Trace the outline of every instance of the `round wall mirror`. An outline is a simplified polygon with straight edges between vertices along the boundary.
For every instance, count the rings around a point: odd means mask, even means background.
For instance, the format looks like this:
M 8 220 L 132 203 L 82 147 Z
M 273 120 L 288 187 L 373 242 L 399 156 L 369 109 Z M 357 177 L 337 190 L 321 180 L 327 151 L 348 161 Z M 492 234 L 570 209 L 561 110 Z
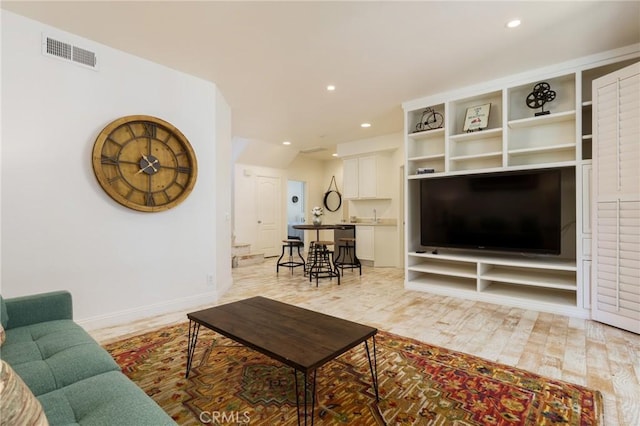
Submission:
M 325 193 L 324 200 L 324 205 L 327 210 L 331 212 L 335 212 L 341 207 L 342 199 L 340 192 L 334 190 L 330 190 Z

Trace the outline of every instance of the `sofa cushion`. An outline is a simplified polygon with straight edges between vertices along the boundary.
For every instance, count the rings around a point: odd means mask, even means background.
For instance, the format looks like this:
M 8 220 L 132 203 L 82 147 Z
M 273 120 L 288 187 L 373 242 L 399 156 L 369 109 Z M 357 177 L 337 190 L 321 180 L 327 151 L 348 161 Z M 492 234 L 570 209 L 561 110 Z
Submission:
M 6 329 L 11 329 L 44 322 L 66 319 L 67 320 L 73 319 L 72 295 L 67 291 L 55 291 L 53 292 L 9 298 L 4 300 L 6 310 L 7 320 Z
M 151 399 L 138 387 L 121 373 L 113 371 L 97 375 L 74 383 L 61 389 L 38 396 L 51 425 L 68 425 L 72 424 L 89 425 L 121 425 L 152 426 L 175 425 L 174 421 Z
M 2 413 L 1 422 L 4 425 L 21 425 L 44 426 L 48 425 L 47 419 L 43 411 L 41 404 L 21 379 L 4 360 L 0 360 L 0 413 Z
M 49 358 L 59 352 L 76 346 L 90 343 L 96 344 L 95 340 L 82 328 L 70 320 L 58 320 L 21 327 L 7 330 L 7 345 L 11 347 L 10 352 L 3 352 L 3 357 L 14 366 L 19 363 Z M 20 351 L 14 357 L 13 353 L 14 351 Z
M 71 320 L 58 320 L 6 330 L 7 341 L 2 348 L 2 358 L 9 363 L 22 378 L 36 396 L 49 392 L 94 375 L 109 371 L 119 371 L 119 367 L 110 355 L 93 340 L 89 334 Z

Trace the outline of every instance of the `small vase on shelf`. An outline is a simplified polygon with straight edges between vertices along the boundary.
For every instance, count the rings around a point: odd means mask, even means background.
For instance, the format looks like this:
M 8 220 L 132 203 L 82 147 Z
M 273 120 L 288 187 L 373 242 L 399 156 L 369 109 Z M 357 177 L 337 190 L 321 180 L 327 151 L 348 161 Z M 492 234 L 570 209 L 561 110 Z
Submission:
M 322 220 L 321 217 L 317 216 L 314 216 L 312 222 L 314 226 L 318 226 L 322 224 Z

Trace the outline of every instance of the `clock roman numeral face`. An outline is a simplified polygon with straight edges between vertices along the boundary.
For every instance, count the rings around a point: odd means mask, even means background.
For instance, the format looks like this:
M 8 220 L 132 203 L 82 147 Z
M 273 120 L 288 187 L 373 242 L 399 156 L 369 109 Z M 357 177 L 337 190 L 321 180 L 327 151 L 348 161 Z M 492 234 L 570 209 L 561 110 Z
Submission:
M 195 183 L 197 168 L 195 155 L 189 143 L 182 133 L 170 124 L 158 118 L 147 116 L 128 116 L 115 121 L 106 127 L 97 138 L 93 152 L 93 168 L 99 183 L 110 196 L 123 205 L 141 211 L 149 212 L 166 210 L 182 202 L 191 191 Z
M 142 123 L 144 127 L 145 135 L 146 136 L 150 138 L 156 138 L 156 133 L 157 125 L 153 123 L 143 122 L 145 123 Z

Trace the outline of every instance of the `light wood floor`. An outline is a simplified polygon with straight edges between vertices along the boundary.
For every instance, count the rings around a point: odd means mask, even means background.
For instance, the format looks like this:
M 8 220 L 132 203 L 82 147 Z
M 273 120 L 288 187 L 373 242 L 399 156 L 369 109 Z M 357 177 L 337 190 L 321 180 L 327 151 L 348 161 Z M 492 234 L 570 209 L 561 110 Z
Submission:
M 403 271 L 398 269 L 364 267 L 361 277 L 347 270 L 340 286 L 334 280 L 322 279 L 317 287 L 302 276 L 302 270 L 298 267 L 291 275 L 288 269 L 281 269 L 278 276 L 275 271 L 276 259 L 267 259 L 263 264 L 239 267 L 233 270 L 234 285 L 216 304 L 220 304 L 259 295 L 373 326 L 383 330 L 531 371 L 547 377 L 568 381 L 600 390 L 604 397 L 605 424 L 609 426 L 619 425 L 640 426 L 640 336 L 596 322 L 551 314 L 405 290 L 403 286 Z M 93 337 L 104 343 L 169 324 L 186 321 L 186 311 L 92 332 Z

